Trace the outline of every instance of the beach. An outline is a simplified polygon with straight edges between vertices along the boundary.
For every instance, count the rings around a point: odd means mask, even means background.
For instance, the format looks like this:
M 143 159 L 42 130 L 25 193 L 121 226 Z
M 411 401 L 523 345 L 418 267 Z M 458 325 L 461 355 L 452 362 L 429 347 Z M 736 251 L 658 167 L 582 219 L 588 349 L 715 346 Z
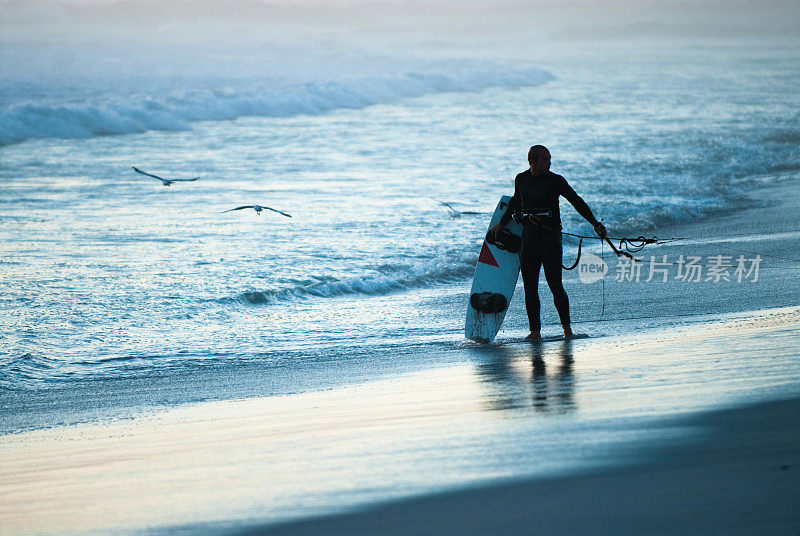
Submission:
M 666 441 L 648 453 L 652 461 L 612 471 L 600 471 L 568 477 L 538 479 L 441 494 L 373 507 L 365 511 L 272 527 L 248 528 L 231 534 L 620 534 L 794 534 L 800 524 L 795 502 L 800 489 L 797 471 L 798 416 L 800 411 L 797 398 L 703 414 L 669 423 L 680 429 L 695 429 L 693 440 L 687 443 Z M 413 527 L 409 527 L 409 519 L 415 520 Z
M 800 421 L 800 152 L 800 60 L 796 2 L 702 2 L 630 3 L 480 2 L 317 2 L 310 0 L 0 2 L 0 58 L 0 535 L 510 534 L 798 534 L 798 425 Z M 563 276 L 575 337 L 565 341 L 547 282 L 540 276 L 542 342 L 522 342 L 530 330 L 520 280 L 498 336 L 488 345 L 464 339 L 469 290 L 494 206 L 512 190 L 532 144 L 548 146 L 553 165 L 608 228 L 614 246 L 638 259 L 615 255 L 563 198 L 560 203 L 564 266 Z
M 545 349 L 539 362 L 527 346 L 483 351 L 473 364 L 430 371 L 344 389 L 281 397 L 196 404 L 120 422 L 76 426 L 3 436 L 0 525 L 7 534 L 125 533 L 182 534 L 408 534 L 610 533 L 787 534 L 797 531 L 798 455 L 797 343 L 800 309 L 794 308 L 703 324 L 671 335 L 613 346 L 577 342 L 566 356 L 563 348 Z M 469 474 L 420 496 L 413 491 L 427 488 L 426 472 L 448 470 Z M 496 458 L 503 453 L 513 457 L 527 457 L 537 476 L 523 478 L 509 461 Z M 352 494 L 331 513 L 320 518 L 313 513 L 330 511 L 330 493 Z M 372 493 L 385 498 L 385 486 L 397 500 L 369 505 Z M 642 374 L 657 363 L 665 378 Z M 300 521 L 276 521 L 287 511 L 293 511 Z M 699 376 L 707 381 L 709 367 L 718 380 L 696 386 Z M 775 370 L 773 362 L 789 362 L 787 370 Z
M 607 533 L 790 534 L 800 526 L 796 507 L 800 371 L 797 366 L 800 308 L 791 306 L 684 318 L 682 324 L 633 329 L 637 321 L 619 320 L 616 334 L 542 343 L 459 344 L 443 351 L 449 364 L 344 387 L 280 396 L 188 404 L 129 419 L 51 428 L 3 436 L 0 448 L 3 534 L 31 533 L 318 534 L 528 533 L 557 534 Z M 780 202 L 708 223 L 719 234 L 742 228 L 743 221 L 762 223 L 747 230 L 780 237 L 797 206 L 796 187 L 772 192 Z M 773 252 L 785 256 L 798 254 L 795 240 L 773 239 Z M 790 286 L 799 277 L 796 264 L 780 270 Z M 752 247 L 749 237 L 735 246 Z M 677 230 L 690 235 L 693 226 Z M 709 231 L 698 225 L 698 236 Z

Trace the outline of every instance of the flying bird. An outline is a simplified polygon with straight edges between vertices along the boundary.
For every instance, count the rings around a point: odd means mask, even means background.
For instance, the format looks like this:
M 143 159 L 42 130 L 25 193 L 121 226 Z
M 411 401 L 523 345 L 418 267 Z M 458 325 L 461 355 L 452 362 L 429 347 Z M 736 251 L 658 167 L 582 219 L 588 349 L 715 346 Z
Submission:
M 242 206 L 223 211 L 221 212 L 223 213 L 245 209 L 251 208 L 255 210 L 255 211 L 259 216 L 262 210 L 267 210 L 272 211 L 287 217 L 291 218 L 292 216 L 288 214 L 270 207 L 254 204 L 256 205 L 250 205 Z
M 459 218 L 463 215 L 475 215 L 484 214 L 483 212 L 467 211 L 460 211 L 455 209 L 451 204 L 429 197 L 431 199 L 444 206 L 448 209 L 451 219 Z
M 156 175 L 151 174 L 143 171 L 139 169 L 132 165 L 133 170 L 138 173 L 161 181 L 163 186 L 169 186 L 175 182 L 186 182 L 195 181 L 199 179 L 199 177 L 188 179 L 165 179 Z

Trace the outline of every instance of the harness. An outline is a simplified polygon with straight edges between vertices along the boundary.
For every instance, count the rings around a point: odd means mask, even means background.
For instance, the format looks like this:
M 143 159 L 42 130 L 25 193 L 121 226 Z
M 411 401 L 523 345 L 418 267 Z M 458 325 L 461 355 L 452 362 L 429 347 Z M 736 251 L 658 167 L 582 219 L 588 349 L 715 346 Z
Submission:
M 526 227 L 532 226 L 545 231 L 556 232 L 561 232 L 561 226 L 556 224 L 552 210 L 540 209 L 534 209 L 532 210 L 518 210 L 514 212 L 513 219 L 518 223 Z M 577 267 L 580 259 L 582 248 L 582 242 L 584 238 L 595 238 L 580 236 L 577 255 L 575 263 L 568 267 L 561 265 L 564 270 L 571 270 Z M 562 232 L 561 234 L 571 234 Z
M 556 228 L 553 212 L 552 210 L 538 209 L 531 210 L 519 210 L 514 212 L 513 217 L 516 222 L 524 226 L 534 226 L 545 230 L 552 231 L 561 230 Z

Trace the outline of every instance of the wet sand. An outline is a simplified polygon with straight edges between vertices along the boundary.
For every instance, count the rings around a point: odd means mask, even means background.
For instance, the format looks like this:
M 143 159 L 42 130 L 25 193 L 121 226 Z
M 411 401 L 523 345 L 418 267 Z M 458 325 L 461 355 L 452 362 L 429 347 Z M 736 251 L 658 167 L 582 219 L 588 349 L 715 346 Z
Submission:
M 320 534 L 476 534 L 587 534 L 606 535 L 629 534 L 670 535 L 674 534 L 785 535 L 800 533 L 800 412 L 800 399 L 795 398 L 746 407 L 712 412 L 681 419 L 676 426 L 701 430 L 688 445 L 684 441 L 668 440 L 649 452 L 650 461 L 619 470 L 592 472 L 583 475 L 514 482 L 440 494 L 370 508 L 359 512 L 270 527 L 253 527 L 234 532 L 241 535 Z
M 351 387 L 286 396 L 192 404 L 130 420 L 70 426 L 3 436 L 0 442 L 0 524 L 3 534 L 108 532 L 205 533 L 272 530 L 288 533 L 524 533 L 533 525 L 547 533 L 579 533 L 599 522 L 649 532 L 676 532 L 680 528 L 727 532 L 733 520 L 744 519 L 752 527 L 783 529 L 797 522 L 796 512 L 781 500 L 796 500 L 798 402 L 697 416 L 699 410 L 796 395 L 800 390 L 797 350 L 800 345 L 800 308 L 788 308 L 687 328 L 645 339 L 585 339 L 536 345 L 520 344 L 463 350 L 472 362 Z M 293 519 L 352 511 L 389 500 L 404 501 L 350 514 L 285 525 Z

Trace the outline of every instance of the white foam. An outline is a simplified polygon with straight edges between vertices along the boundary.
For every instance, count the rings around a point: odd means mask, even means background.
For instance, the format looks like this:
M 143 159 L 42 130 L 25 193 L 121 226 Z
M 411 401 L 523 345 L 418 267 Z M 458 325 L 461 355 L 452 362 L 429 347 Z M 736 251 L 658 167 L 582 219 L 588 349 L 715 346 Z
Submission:
M 77 100 L 62 97 L 41 102 L 20 102 L 0 109 L 0 146 L 38 138 L 77 138 L 135 133 L 151 130 L 177 131 L 189 129 L 192 122 L 209 120 L 224 121 L 246 116 L 283 117 L 305 114 L 316 115 L 339 109 L 357 109 L 442 92 L 476 92 L 492 87 L 515 88 L 542 84 L 553 77 L 546 72 L 535 68 L 511 69 L 497 63 L 453 61 L 389 74 L 343 79 L 326 79 L 297 83 L 275 80 L 266 80 L 233 85 L 228 80 L 225 87 L 198 90 L 184 91 L 175 89 L 149 94 L 107 94 L 99 98 Z M 173 88 L 185 85 L 179 79 L 171 83 Z
M 473 273 L 477 256 L 473 251 L 468 252 L 450 254 L 408 267 L 400 267 L 384 266 L 376 269 L 374 274 L 354 277 L 344 279 L 314 283 L 287 288 L 245 292 L 237 297 L 241 301 L 256 304 L 267 304 L 301 298 L 316 297 L 328 298 L 352 294 L 377 295 L 414 288 L 429 287 L 439 284 L 462 280 Z

